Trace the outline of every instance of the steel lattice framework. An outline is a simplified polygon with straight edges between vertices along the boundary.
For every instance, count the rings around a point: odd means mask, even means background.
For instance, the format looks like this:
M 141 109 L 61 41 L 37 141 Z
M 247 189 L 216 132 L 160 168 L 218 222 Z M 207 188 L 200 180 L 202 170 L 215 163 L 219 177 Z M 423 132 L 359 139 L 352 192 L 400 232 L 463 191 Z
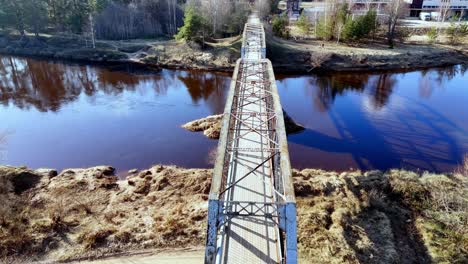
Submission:
M 243 34 L 242 57 L 237 63 L 227 100 L 209 200 L 207 236 L 205 263 L 297 263 L 296 210 L 294 191 L 292 184 L 291 172 L 283 114 L 276 86 L 271 62 L 265 58 L 266 49 L 264 28 L 255 14 L 250 17 Z

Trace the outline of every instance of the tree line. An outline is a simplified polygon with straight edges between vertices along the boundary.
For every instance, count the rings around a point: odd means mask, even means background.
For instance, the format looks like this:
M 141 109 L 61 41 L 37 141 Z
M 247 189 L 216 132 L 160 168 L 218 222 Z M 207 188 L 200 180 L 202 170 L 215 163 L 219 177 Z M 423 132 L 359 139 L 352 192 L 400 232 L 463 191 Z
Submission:
M 125 39 L 141 37 L 151 37 L 163 35 L 172 35 L 176 33 L 177 27 L 181 23 L 183 14 L 181 7 L 183 0 L 14 0 L 0 0 L 0 28 L 13 28 L 19 31 L 21 35 L 25 35 L 26 31 L 32 32 L 36 34 L 43 33 L 65 33 L 82 34 L 91 33 L 99 38 L 112 39 Z
M 175 39 L 203 43 L 206 39 L 215 38 L 228 37 L 239 34 L 243 29 L 244 25 L 247 20 L 250 9 L 250 1 L 246 0 L 242 1 L 230 0 L 188 0 L 185 6 L 185 11 L 183 25 L 179 30 Z M 268 0 L 260 0 L 261 3 L 268 2 Z
M 84 35 L 104 39 L 120 39 L 147 38 L 164 36 L 173 37 L 184 24 L 184 15 L 194 15 L 197 28 L 194 33 L 197 37 L 201 36 L 214 38 L 233 35 L 241 32 L 249 11 L 249 1 L 227 0 L 13 0 L 0 0 L 0 29 L 15 29 L 23 36 L 27 33 L 33 33 L 37 35 L 41 33 L 68 33 Z M 269 0 L 259 0 L 265 5 Z M 201 23 L 196 22 L 199 17 Z
M 395 39 L 405 32 L 399 32 L 398 24 L 400 19 L 406 16 L 408 5 L 404 0 L 393 0 L 388 2 L 380 12 L 370 7 L 367 8 L 367 12 L 363 14 L 354 14 L 351 7 L 346 1 L 330 0 L 325 0 L 325 10 L 319 16 L 315 15 L 315 21 L 310 21 L 310 18 L 306 17 L 303 12 L 296 23 L 297 27 L 303 35 L 307 35 L 312 31 L 317 38 L 329 41 L 334 39 L 338 42 L 343 41 L 357 41 L 375 36 L 377 32 L 383 34 L 387 40 L 389 46 L 393 48 Z M 287 17 L 279 15 L 274 17 L 272 24 L 273 31 L 277 36 L 284 37 L 289 37 L 288 25 L 289 21 Z

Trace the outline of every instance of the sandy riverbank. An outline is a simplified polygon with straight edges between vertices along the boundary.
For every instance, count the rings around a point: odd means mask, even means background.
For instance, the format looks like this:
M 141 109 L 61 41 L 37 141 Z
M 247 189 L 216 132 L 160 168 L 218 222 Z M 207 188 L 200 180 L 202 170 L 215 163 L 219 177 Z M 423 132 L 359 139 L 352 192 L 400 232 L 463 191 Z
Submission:
M 157 253 L 165 249 L 185 247 L 202 248 L 204 243 L 207 202 L 212 171 L 208 169 L 189 169 L 159 165 L 139 172 L 135 171 L 125 180 L 118 180 L 114 168 L 105 166 L 83 169 L 67 169 L 60 173 L 52 170 L 31 170 L 24 168 L 0 167 L 0 197 L 3 202 L 0 208 L 0 255 L 5 261 L 15 260 L 19 263 L 43 261 L 65 261 L 101 258 L 105 256 L 126 254 L 135 250 L 143 250 Z M 352 171 L 340 173 L 311 169 L 293 172 L 298 210 L 298 237 L 300 254 L 306 263 L 427 263 L 431 260 L 437 263 L 463 263 L 466 259 L 468 246 L 467 219 L 468 184 L 467 179 L 468 165 L 457 174 L 422 174 L 394 169 L 386 173 L 375 171 L 368 172 Z

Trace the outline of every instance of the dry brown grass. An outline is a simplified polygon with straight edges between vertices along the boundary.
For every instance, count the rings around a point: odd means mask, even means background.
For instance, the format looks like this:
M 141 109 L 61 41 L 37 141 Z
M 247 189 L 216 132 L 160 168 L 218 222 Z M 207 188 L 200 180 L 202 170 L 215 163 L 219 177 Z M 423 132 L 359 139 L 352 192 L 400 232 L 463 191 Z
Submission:
M 455 170 L 455 173 L 457 173 L 465 176 L 468 177 L 468 154 L 465 154 L 463 160 L 462 164 Z
M 116 232 L 116 228 L 101 228 L 103 229 L 93 230 L 87 230 L 79 235 L 77 239 L 77 242 L 83 245 L 83 246 L 86 250 L 90 250 L 98 247 L 104 245 L 107 241 L 108 237 Z
M 358 172 L 336 173 L 317 170 L 295 171 L 295 186 L 298 204 L 298 237 L 301 252 L 310 263 L 427 263 L 433 261 L 437 263 L 464 263 L 468 254 L 468 205 L 468 187 L 466 177 L 452 175 L 418 174 L 413 172 L 393 170 L 387 173 L 375 172 L 362 173 Z
M 415 225 L 433 261 L 437 263 L 463 263 L 467 261 L 468 251 L 468 205 L 468 179 L 460 174 L 449 175 L 445 175 L 425 173 L 421 175 L 412 175 L 410 179 L 406 176 L 409 172 L 395 171 L 390 176 L 393 191 L 402 197 L 402 202 L 412 209 L 416 219 Z
M 205 136 L 206 136 L 212 139 L 219 139 L 219 137 L 221 129 L 221 124 L 223 116 L 222 114 L 220 115 L 214 115 L 204 118 L 192 121 L 183 125 L 182 127 L 190 131 L 194 132 L 198 132 L 203 131 Z
M 117 177 L 113 175 L 113 168 L 106 167 L 66 170 L 56 177 L 36 175 L 40 180 L 36 182 L 17 180 L 29 175 L 35 175 L 33 171 L 23 169 L 0 167 L 0 198 L 5 202 L 0 208 L 0 257 L 16 257 L 31 256 L 61 261 L 81 257 L 95 257 L 125 249 L 148 247 L 162 247 L 201 244 L 204 238 L 205 207 L 210 181 L 210 170 L 187 170 L 174 167 L 156 166 L 148 170 L 143 171 L 125 181 L 117 182 Z
M 314 70 L 315 69 L 323 67 L 324 64 L 331 59 L 332 55 L 331 53 L 316 52 L 312 53 L 311 51 L 310 56 L 310 69 L 308 70 L 309 72 Z
M 203 245 L 205 237 L 207 201 L 212 170 L 183 169 L 171 166 L 155 166 L 150 169 L 136 173 L 124 181 L 117 182 L 111 167 L 99 167 L 87 169 L 66 170 L 56 177 L 40 176 L 39 182 L 14 180 L 17 175 L 30 175 L 35 173 L 24 169 L 0 167 L 0 198 L 3 202 L 0 208 L 0 256 L 10 261 L 12 257 L 58 260 L 67 260 L 84 257 L 96 257 L 131 249 L 195 246 Z M 426 263 L 433 261 L 440 263 L 456 263 L 465 261 L 467 243 L 467 178 L 459 175 L 447 175 L 419 174 L 404 171 L 378 172 L 354 172 L 338 173 L 310 170 L 294 171 L 298 210 L 298 237 L 301 256 L 308 263 Z

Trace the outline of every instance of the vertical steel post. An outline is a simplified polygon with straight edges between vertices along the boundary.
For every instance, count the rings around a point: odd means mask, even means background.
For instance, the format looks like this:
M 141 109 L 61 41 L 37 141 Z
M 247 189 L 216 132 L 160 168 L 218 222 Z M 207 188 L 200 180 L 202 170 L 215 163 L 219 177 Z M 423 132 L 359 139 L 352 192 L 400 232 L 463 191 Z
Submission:
M 284 248 L 285 264 L 297 264 L 297 226 L 296 208 L 296 204 L 292 202 L 288 202 L 280 206 L 278 211 L 279 215 L 279 227 L 285 232 L 284 243 Z
M 285 207 L 285 225 L 286 243 L 285 247 L 286 253 L 286 264 L 297 264 L 297 226 L 296 207 L 296 203 L 287 203 Z
M 209 200 L 208 211 L 208 218 L 207 235 L 205 255 L 205 264 L 210 264 L 214 263 L 215 259 L 217 242 L 218 219 L 219 209 L 219 200 Z

